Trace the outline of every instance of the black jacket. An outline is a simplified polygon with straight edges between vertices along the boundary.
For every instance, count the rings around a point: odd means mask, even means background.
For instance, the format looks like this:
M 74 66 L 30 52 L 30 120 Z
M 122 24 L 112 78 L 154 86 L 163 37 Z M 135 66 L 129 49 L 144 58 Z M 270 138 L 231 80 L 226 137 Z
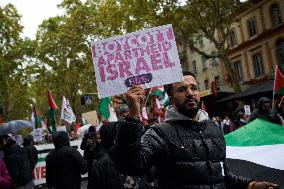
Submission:
M 26 150 L 30 163 L 32 169 L 33 171 L 36 165 L 38 160 L 38 156 L 37 149 L 36 150 L 35 146 L 31 145 L 26 145 L 25 147 L 24 145 L 24 150 Z
M 84 157 L 86 160 L 91 162 L 94 158 L 93 156 L 94 152 L 93 154 L 93 150 L 95 147 L 95 143 L 96 133 L 94 132 L 89 132 L 85 134 L 83 138 L 80 146 L 81 150 L 84 150 Z M 92 145 L 87 145 L 87 140 L 90 139 L 94 141 L 94 145 L 90 146 Z
M 258 118 L 263 119 L 263 120 L 278 124 L 282 124 L 282 122 L 280 116 L 275 112 L 271 109 L 267 112 L 264 112 L 262 109 L 262 105 L 266 102 L 271 102 L 270 99 L 269 99 L 265 97 L 261 97 L 257 102 L 257 107 L 258 109 L 250 115 L 250 119 L 249 120 L 250 122 Z
M 95 157 L 91 173 L 90 173 L 88 181 L 88 189 L 122 189 L 123 184 L 122 177 L 122 176 L 115 166 L 114 162 L 109 158 L 108 154 L 101 145 L 97 144 L 95 152 Z
M 225 143 L 223 135 L 219 129 L 205 121 L 195 122 L 188 118 L 171 109 L 166 116 L 166 122 L 152 127 L 142 137 L 142 126 L 139 122 L 128 120 L 121 120 L 119 126 L 116 141 L 116 145 L 112 153 L 112 157 L 119 167 L 122 172 L 131 175 L 135 175 L 140 174 L 153 166 L 156 171 L 156 175 L 159 182 L 159 187 L 172 189 L 177 188 L 202 189 L 222 189 L 226 188 L 237 189 L 245 189 L 250 180 L 239 177 L 232 174 L 226 165 L 225 156 Z
M 80 189 L 81 181 L 81 174 L 85 174 L 87 171 L 87 166 L 85 161 L 79 152 L 74 148 L 69 146 L 69 139 L 67 133 L 61 131 L 53 134 L 53 141 L 55 146 L 55 150 L 51 151 L 46 158 L 46 179 L 48 188 L 63 189 Z
M 12 144 L 11 146 L 6 149 L 5 150 L 4 160 L 8 171 L 10 176 L 12 179 L 13 185 L 16 187 L 23 186 L 30 182 L 32 179 L 32 174 L 33 170 L 31 166 L 26 152 L 23 148 L 16 144 Z
M 34 170 L 35 167 L 37 163 L 38 159 L 38 153 L 36 147 L 32 144 L 33 140 L 31 136 L 27 136 L 29 137 L 25 137 L 22 145 L 23 145 L 25 150 L 26 150 L 28 156 L 28 160 L 29 159 L 32 170 Z

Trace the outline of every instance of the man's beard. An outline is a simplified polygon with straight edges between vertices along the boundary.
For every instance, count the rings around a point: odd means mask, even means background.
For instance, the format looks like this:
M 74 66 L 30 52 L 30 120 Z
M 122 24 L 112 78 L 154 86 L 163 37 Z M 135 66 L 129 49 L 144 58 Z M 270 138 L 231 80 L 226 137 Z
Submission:
M 186 100 L 185 100 L 183 104 L 177 104 L 176 102 L 176 107 L 178 112 L 190 118 L 194 118 L 196 115 L 198 111 L 200 106 L 200 101 L 199 103 L 196 99 L 190 98 Z M 189 100 L 193 100 L 197 103 L 197 107 L 186 108 L 186 105 L 185 105 Z

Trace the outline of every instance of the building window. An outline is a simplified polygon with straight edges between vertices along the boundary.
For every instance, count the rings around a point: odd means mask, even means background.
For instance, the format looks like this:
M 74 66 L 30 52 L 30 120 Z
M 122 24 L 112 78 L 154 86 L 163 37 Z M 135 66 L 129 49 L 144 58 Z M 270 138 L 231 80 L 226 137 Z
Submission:
M 277 51 L 278 63 L 279 66 L 282 71 L 284 71 L 284 39 L 280 39 L 276 44 Z
M 209 80 L 208 79 L 204 80 L 205 91 L 206 90 L 210 89 L 209 88 Z
M 196 62 L 194 59 L 192 62 L 192 71 L 193 73 L 197 73 Z
M 235 72 L 235 75 L 236 79 L 241 80 L 243 80 L 243 72 L 242 65 L 240 61 L 238 61 L 233 64 Z
M 216 85 L 218 91 L 220 87 L 220 76 L 215 76 L 214 78 Z
M 274 4 L 275 5 L 272 5 L 271 9 L 272 23 L 274 27 L 276 27 L 280 25 L 281 25 L 282 22 L 281 17 L 281 12 L 279 6 Z
M 206 59 L 204 55 L 201 56 L 203 69 L 207 69 L 208 67 L 207 66 Z
M 237 44 L 237 35 L 235 30 L 232 30 L 230 34 L 230 43 L 232 47 L 235 47 Z
M 247 21 L 248 25 L 248 29 L 249 37 L 252 37 L 256 35 L 257 33 L 256 26 L 256 22 L 255 18 L 253 18 Z
M 257 53 L 252 56 L 253 65 L 255 76 L 255 77 L 259 77 L 263 75 L 264 74 L 263 65 L 262 58 L 260 53 Z

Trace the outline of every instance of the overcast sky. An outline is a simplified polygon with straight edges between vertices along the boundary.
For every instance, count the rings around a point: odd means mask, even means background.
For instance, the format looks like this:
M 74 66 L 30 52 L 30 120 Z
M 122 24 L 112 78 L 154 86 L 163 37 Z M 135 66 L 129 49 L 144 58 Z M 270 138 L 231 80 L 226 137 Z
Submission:
M 61 0 L 0 0 L 0 6 L 2 7 L 8 3 L 12 4 L 17 8 L 18 12 L 22 17 L 21 19 L 21 23 L 24 27 L 22 36 L 26 36 L 30 38 L 34 39 L 39 24 L 41 24 L 43 20 L 52 17 L 63 14 L 63 10 L 57 8 L 57 4 L 61 3 L 63 1 Z
M 14 5 L 17 9 L 19 14 L 22 15 L 21 23 L 24 27 L 22 36 L 26 36 L 30 38 L 34 39 L 39 24 L 41 24 L 43 20 L 52 17 L 63 14 L 63 10 L 57 8 L 57 4 L 61 3 L 63 1 L 61 0 L 0 0 L 0 6 L 2 7 L 8 3 L 10 3 Z M 246 0 L 242 0 L 240 1 L 244 1 Z

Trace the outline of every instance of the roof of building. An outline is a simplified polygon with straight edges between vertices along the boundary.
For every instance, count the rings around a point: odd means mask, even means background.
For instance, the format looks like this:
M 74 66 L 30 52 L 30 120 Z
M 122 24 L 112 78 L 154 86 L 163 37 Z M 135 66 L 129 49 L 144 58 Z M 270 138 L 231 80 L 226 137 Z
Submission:
M 272 91 L 273 89 L 274 80 L 269 80 L 264 83 L 252 86 L 245 90 L 239 93 L 234 94 L 218 101 L 218 102 L 222 102 L 231 100 L 235 99 L 239 99 L 243 98 L 257 94 L 266 93 Z

